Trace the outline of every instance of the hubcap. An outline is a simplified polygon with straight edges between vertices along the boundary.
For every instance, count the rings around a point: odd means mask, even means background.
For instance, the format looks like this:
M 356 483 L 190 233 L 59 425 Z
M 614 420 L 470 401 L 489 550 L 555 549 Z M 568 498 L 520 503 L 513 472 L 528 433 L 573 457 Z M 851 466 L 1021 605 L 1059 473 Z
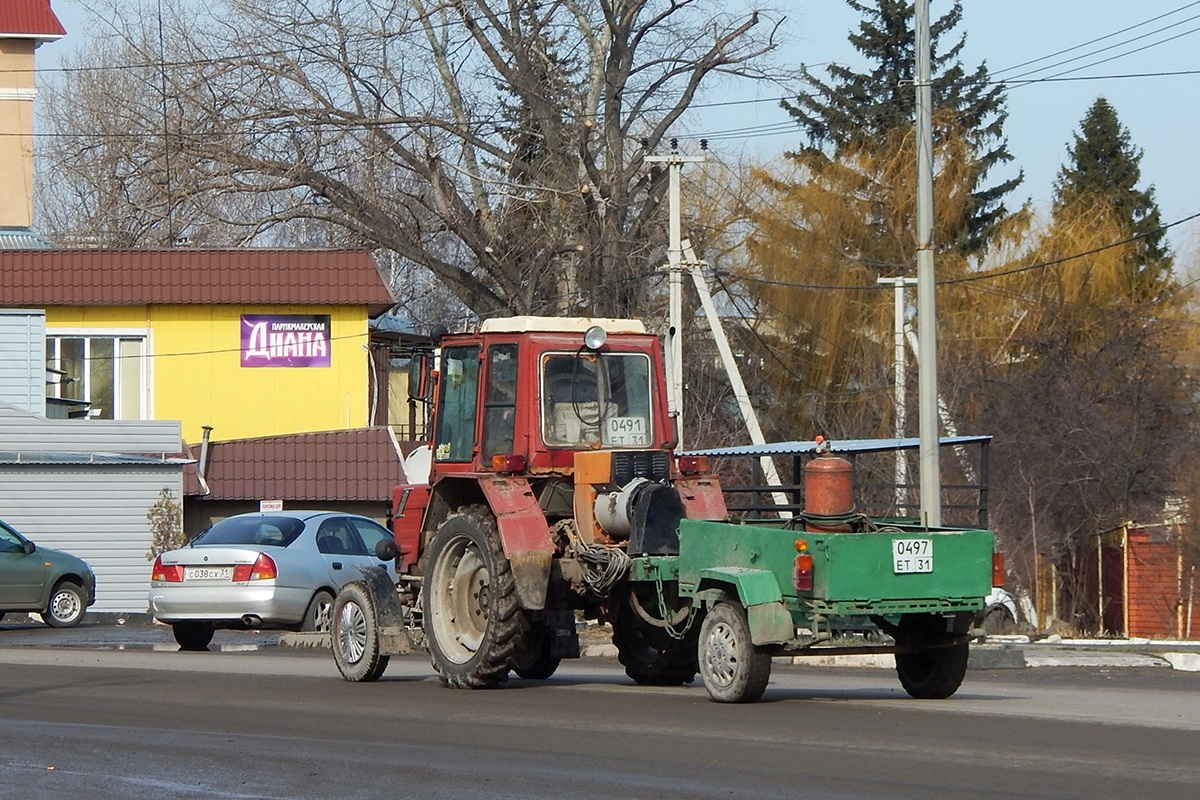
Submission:
M 440 647 L 447 658 L 456 663 L 466 663 L 477 653 L 483 641 L 487 628 L 490 603 L 490 575 L 481 553 L 470 539 L 460 537 L 448 543 L 434 569 L 433 582 L 435 589 L 432 612 L 434 629 Z
M 714 684 L 725 687 L 733 683 L 738 667 L 738 658 L 736 650 L 736 639 L 730 626 L 723 622 L 717 622 L 710 630 L 705 650 L 705 671 Z
M 80 608 L 80 601 L 72 592 L 58 592 L 52 600 L 51 608 L 51 612 L 56 619 L 64 622 L 73 620 L 79 612 Z
M 342 608 L 340 613 L 337 637 L 339 648 L 347 663 L 354 664 L 361 660 L 365 652 L 367 636 L 367 626 L 365 614 L 360 606 L 353 602 L 347 602 Z

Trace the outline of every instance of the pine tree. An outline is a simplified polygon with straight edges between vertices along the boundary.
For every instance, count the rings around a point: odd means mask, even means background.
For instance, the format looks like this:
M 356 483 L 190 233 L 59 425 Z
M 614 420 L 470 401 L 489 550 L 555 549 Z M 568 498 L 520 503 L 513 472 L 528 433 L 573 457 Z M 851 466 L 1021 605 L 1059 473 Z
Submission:
M 861 149 L 864 145 L 885 140 L 891 132 L 912 127 L 915 110 L 915 61 L 914 4 L 908 0 L 876 0 L 872 6 L 858 0 L 845 1 L 863 16 L 857 31 L 850 34 L 849 41 L 873 66 L 863 73 L 836 63 L 828 68 L 829 80 L 823 80 L 804 68 L 803 75 L 812 91 L 783 104 L 804 131 L 807 141 L 801 152 L 817 152 L 831 158 Z M 966 137 L 972 149 L 971 201 L 963 234 L 954 241 L 938 244 L 972 253 L 980 250 L 999 221 L 1008 214 L 1002 199 L 1021 183 L 1021 175 L 990 186 L 983 184 L 991 169 L 1013 160 L 1002 133 L 1007 114 L 1001 85 L 991 83 L 985 63 L 968 73 L 959 59 L 966 40 L 964 35 L 942 53 L 940 43 L 962 22 L 962 3 L 957 0 L 951 9 L 931 24 L 933 100 L 936 140 L 957 134 Z
M 1166 246 L 1159 211 L 1152 186 L 1145 189 L 1136 188 L 1141 179 L 1140 162 L 1144 152 L 1132 144 L 1129 131 L 1120 122 L 1115 110 L 1104 97 L 1099 97 L 1088 111 L 1074 137 L 1074 145 L 1068 147 L 1069 163 L 1061 168 L 1055 184 L 1054 219 L 1059 222 L 1070 216 L 1078 217 L 1082 209 L 1092 207 L 1114 215 L 1126 237 L 1139 237 L 1127 250 L 1126 267 L 1129 290 L 1135 299 L 1157 291 L 1170 277 L 1173 259 Z

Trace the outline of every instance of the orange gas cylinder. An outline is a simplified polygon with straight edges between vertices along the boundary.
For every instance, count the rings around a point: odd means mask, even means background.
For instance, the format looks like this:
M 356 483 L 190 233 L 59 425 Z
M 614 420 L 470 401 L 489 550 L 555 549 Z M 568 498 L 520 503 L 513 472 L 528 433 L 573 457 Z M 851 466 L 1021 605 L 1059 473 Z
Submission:
M 852 466 L 849 461 L 826 452 L 810 460 L 804 468 L 805 515 L 811 517 L 807 528 L 831 531 L 849 529 L 841 525 L 811 525 L 811 518 L 833 518 L 849 516 L 854 513 L 854 504 Z

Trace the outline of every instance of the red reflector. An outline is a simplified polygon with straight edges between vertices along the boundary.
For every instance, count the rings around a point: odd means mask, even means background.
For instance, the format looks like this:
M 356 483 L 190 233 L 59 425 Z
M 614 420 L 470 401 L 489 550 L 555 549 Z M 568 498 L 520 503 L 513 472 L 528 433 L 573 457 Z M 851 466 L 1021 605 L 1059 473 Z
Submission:
M 261 580 L 274 579 L 278 576 L 275 562 L 267 554 L 259 554 L 254 564 L 241 564 L 234 566 L 232 582 L 244 582 L 252 580 Z
M 1005 582 L 1005 571 L 1004 554 L 998 551 L 993 553 L 992 560 L 992 586 L 997 587 L 1003 587 Z
M 492 456 L 492 469 L 497 472 L 508 473 L 514 473 L 524 471 L 526 467 L 526 458 L 522 455 L 507 455 L 501 454 Z
M 811 554 L 805 553 L 797 555 L 794 562 L 793 579 L 793 584 L 797 591 L 808 592 L 813 590 L 813 559 Z
M 162 565 L 161 556 L 157 556 L 152 571 L 152 581 L 165 582 L 182 582 L 183 578 L 183 567 L 180 565 Z
M 709 458 L 706 456 L 680 456 L 678 461 L 680 473 L 687 475 L 700 474 L 707 474 L 710 470 Z

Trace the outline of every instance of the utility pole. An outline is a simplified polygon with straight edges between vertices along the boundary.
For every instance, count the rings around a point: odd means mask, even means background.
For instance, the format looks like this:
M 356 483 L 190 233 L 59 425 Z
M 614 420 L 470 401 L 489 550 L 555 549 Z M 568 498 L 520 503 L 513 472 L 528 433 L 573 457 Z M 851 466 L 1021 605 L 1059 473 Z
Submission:
M 877 284 L 892 285 L 894 289 L 894 374 L 895 436 L 897 440 L 905 438 L 907 417 L 906 388 L 907 375 L 905 338 L 906 334 L 906 287 L 917 283 L 915 278 L 896 277 L 892 278 L 877 278 Z M 907 458 L 904 451 L 899 449 L 896 452 L 895 471 L 895 501 L 898 513 L 908 504 L 907 486 L 908 482 Z
M 916 105 L 917 208 L 916 214 L 918 303 L 917 308 L 919 355 L 919 446 L 921 517 L 927 527 L 941 526 L 941 492 L 938 433 L 937 326 L 933 229 L 931 47 L 929 0 L 915 0 L 915 29 L 916 68 L 915 83 Z
M 676 446 L 682 449 L 684 424 L 683 417 L 682 322 L 682 300 L 683 260 L 682 247 L 680 178 L 681 168 L 684 163 L 701 163 L 707 160 L 705 156 L 682 156 L 678 151 L 678 140 L 671 139 L 671 153 L 665 156 L 647 156 L 645 160 L 652 163 L 665 163 L 668 168 L 668 196 L 669 230 L 668 264 L 669 280 L 669 325 L 666 338 L 666 364 L 669 413 L 674 417 L 678 439 Z

